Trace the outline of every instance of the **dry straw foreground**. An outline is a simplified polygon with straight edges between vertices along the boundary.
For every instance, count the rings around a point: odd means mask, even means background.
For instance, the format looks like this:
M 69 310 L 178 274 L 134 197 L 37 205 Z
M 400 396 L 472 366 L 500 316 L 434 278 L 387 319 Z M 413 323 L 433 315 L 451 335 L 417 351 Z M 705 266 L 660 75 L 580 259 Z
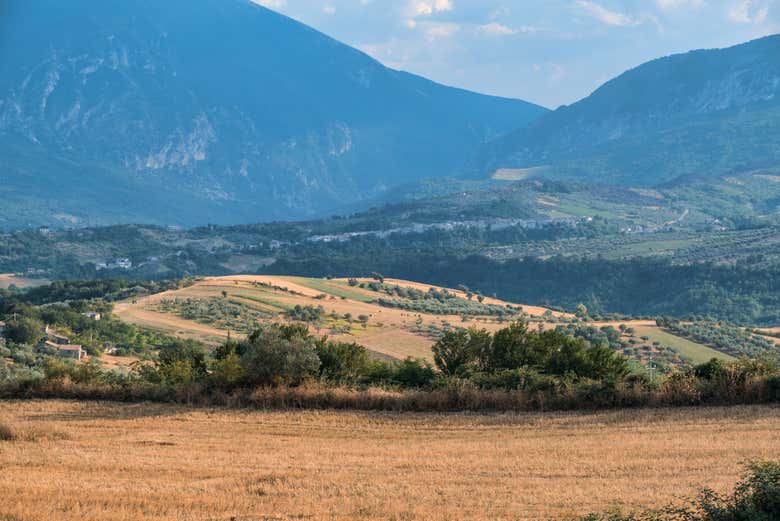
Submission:
M 340 412 L 263 412 L 187 409 L 182 407 L 144 404 L 129 405 L 54 401 L 0 402 L 0 422 L 26 432 L 55 432 L 59 435 L 0 440 L 0 520 L 231 520 L 336 520 L 562 519 L 621 502 L 631 508 L 654 507 L 706 485 L 725 492 L 731 488 L 745 460 L 776 458 L 780 451 L 780 408 L 762 407 L 625 411 L 571 414 L 436 415 Z

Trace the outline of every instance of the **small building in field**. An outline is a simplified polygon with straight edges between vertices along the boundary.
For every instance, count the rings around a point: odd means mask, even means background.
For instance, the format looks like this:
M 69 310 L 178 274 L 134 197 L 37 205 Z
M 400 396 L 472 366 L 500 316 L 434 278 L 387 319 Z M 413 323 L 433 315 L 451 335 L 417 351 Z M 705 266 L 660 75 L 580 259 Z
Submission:
M 61 344 L 57 344 L 46 340 L 45 345 L 56 350 L 57 356 L 64 358 L 71 359 L 79 361 L 88 355 L 81 345 Z
M 58 354 L 60 357 L 73 359 L 79 361 L 88 355 L 81 345 L 60 345 L 58 348 Z
M 69 338 L 54 331 L 49 326 L 45 326 L 44 331 L 45 340 L 54 344 L 61 345 L 65 345 L 69 344 Z

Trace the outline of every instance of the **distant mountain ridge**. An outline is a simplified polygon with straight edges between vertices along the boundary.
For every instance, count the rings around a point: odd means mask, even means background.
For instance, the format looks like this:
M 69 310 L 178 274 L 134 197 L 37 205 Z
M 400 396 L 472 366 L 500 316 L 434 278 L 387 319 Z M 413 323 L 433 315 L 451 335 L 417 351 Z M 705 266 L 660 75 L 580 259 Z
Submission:
M 307 217 L 376 196 L 397 185 L 422 179 L 453 175 L 481 145 L 537 118 L 548 110 L 522 101 L 485 96 L 437 84 L 416 76 L 386 68 L 373 59 L 306 26 L 246 0 L 11 0 L 0 7 L 0 194 L 0 227 L 46 224 L 101 224 L 117 222 L 144 222 L 174 224 L 232 223 Z
M 780 34 L 725 49 L 693 51 L 648 62 L 613 79 L 579 102 L 559 109 L 485 147 L 477 162 L 479 169 L 486 173 L 501 168 L 545 167 L 547 174 L 632 185 L 659 185 L 681 177 L 716 176 L 772 167 L 780 163 Z

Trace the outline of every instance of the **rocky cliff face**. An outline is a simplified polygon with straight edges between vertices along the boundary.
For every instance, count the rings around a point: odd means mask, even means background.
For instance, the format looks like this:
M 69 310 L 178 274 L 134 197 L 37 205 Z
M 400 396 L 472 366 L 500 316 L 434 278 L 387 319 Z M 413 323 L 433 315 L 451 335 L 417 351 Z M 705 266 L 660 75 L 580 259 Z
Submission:
M 5 224 L 54 222 L 50 200 L 56 197 L 59 213 L 84 224 L 130 220 L 189 224 L 303 217 L 372 197 L 396 185 L 421 178 L 452 175 L 476 147 L 540 116 L 546 109 L 523 102 L 489 97 L 441 86 L 418 77 L 385 68 L 367 56 L 294 21 L 245 0 L 70 0 L 13 0 L 0 7 L 0 152 L 7 159 L 0 196 L 12 202 L 1 211 Z

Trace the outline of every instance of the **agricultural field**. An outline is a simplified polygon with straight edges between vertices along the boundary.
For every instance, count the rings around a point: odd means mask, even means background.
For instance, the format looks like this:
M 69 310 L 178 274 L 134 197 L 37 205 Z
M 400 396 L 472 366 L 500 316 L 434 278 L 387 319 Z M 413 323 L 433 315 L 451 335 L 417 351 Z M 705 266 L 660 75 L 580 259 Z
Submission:
M 7 289 L 11 287 L 22 289 L 46 285 L 50 283 L 50 280 L 35 278 L 28 278 L 12 274 L 0 274 L 0 289 Z
M 286 276 L 237 276 L 204 278 L 191 286 L 119 303 L 114 312 L 126 322 L 186 338 L 197 339 L 212 345 L 221 343 L 231 335 L 235 338 L 249 334 L 260 323 L 299 322 L 307 323 L 313 331 L 340 340 L 362 344 L 377 355 L 394 359 L 413 357 L 431 359 L 431 345 L 449 328 L 475 326 L 495 332 L 512 320 L 523 319 L 547 329 L 578 322 L 574 315 L 552 311 L 542 307 L 516 304 L 460 290 L 449 289 L 402 280 L 388 279 L 380 283 L 372 279 L 322 279 Z M 732 359 L 729 355 L 661 329 L 652 320 L 622 322 L 588 322 L 588 326 L 622 328 L 621 338 L 624 354 L 644 364 L 659 363 L 676 366 L 687 362 L 700 363 L 713 358 Z
M 775 407 L 751 407 L 639 410 L 590 413 L 488 414 L 435 415 L 322 411 L 260 412 L 186 408 L 181 406 L 62 401 L 13 401 L 0 403 L 0 510 L 3 519 L 102 520 L 107 521 L 219 519 L 406 520 L 560 520 L 621 504 L 629 509 L 655 508 L 694 494 L 704 485 L 722 493 L 731 489 L 745 461 L 772 459 L 780 452 L 780 411 Z
M 547 258 L 554 255 L 596 257 L 614 260 L 653 257 L 669 258 L 676 263 L 683 264 L 702 262 L 732 263 L 749 261 L 753 265 L 768 265 L 778 260 L 778 246 L 780 238 L 776 227 L 751 230 L 705 232 L 680 230 L 652 233 L 625 233 L 592 237 L 578 237 L 553 240 L 542 240 L 509 245 L 495 245 L 487 247 L 484 252 L 490 257 L 503 260 L 528 256 Z
M 430 347 L 441 332 L 451 327 L 475 325 L 494 331 L 505 325 L 508 319 L 518 317 L 541 320 L 543 315 L 563 317 L 567 315 L 532 306 L 524 306 L 521 313 L 513 304 L 482 296 L 483 301 L 469 300 L 463 291 L 447 290 L 449 296 L 435 312 L 422 312 L 381 305 L 379 299 L 390 295 L 368 288 L 374 281 L 363 278 L 353 285 L 346 279 L 327 280 L 297 277 L 263 276 L 229 276 L 207 278 L 189 287 L 118 304 L 114 312 L 124 321 L 186 338 L 195 338 L 214 345 L 227 338 L 229 330 L 234 336 L 246 335 L 260 323 L 297 321 L 308 323 L 312 330 L 335 339 L 358 342 L 377 354 L 399 359 L 407 357 L 431 358 Z M 388 279 L 384 286 L 405 288 L 422 293 L 445 290 L 428 285 Z M 498 308 L 507 310 L 506 316 L 493 315 Z M 473 314 L 457 314 L 471 308 Z M 479 310 L 486 310 L 484 315 L 478 314 Z M 392 300 L 400 302 L 396 295 Z

